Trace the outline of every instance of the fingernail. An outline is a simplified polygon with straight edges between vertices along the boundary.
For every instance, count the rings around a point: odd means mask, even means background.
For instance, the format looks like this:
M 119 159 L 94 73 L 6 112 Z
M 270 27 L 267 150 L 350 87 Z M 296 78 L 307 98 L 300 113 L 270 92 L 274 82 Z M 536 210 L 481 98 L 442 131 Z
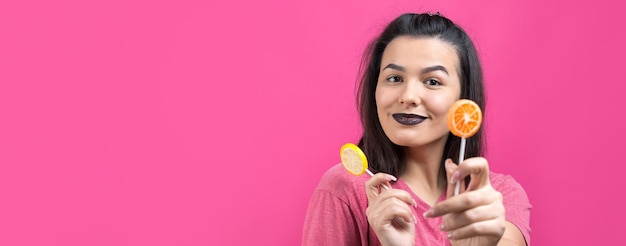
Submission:
M 457 182 L 460 175 L 461 174 L 457 171 L 455 172 L 454 172 L 450 180 L 451 185 L 452 184 L 455 184 Z
M 393 181 L 397 181 L 397 178 L 396 177 L 391 175 L 387 175 L 388 179 Z
M 440 230 L 443 231 L 445 230 L 444 224 L 441 224 L 439 227 Z
M 447 234 L 447 238 L 450 239 L 452 239 L 453 235 L 451 231 L 450 233 Z
M 433 216 L 434 214 L 434 210 L 431 209 L 429 210 L 423 214 L 424 219 L 425 218 L 429 218 Z
M 413 207 L 417 207 L 417 202 L 413 199 L 412 198 L 412 203 Z
M 414 223 L 417 224 L 417 219 L 415 215 L 416 214 L 413 215 L 414 219 Z

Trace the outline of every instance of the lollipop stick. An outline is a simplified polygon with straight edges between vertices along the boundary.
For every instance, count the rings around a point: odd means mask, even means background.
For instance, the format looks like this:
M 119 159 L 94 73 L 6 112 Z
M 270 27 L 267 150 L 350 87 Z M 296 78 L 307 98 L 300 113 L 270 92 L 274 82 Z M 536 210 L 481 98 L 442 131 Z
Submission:
M 463 162 L 465 149 L 466 142 L 466 138 L 461 138 L 461 144 L 459 156 L 459 160 L 458 164 L 462 164 L 460 163 Z M 455 186 L 454 194 L 455 196 L 459 194 L 460 186 L 460 180 L 458 180 Z
M 372 177 L 375 175 L 368 169 L 366 169 L 366 172 Z M 383 188 L 387 189 L 387 190 L 390 188 L 388 187 L 384 184 L 382 184 Z

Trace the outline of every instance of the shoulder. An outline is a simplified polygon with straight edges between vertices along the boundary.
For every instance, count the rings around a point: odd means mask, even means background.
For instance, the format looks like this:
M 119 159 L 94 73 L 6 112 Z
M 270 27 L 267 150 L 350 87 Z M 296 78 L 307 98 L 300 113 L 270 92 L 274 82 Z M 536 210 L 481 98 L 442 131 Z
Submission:
M 365 192 L 365 187 L 364 185 L 367 180 L 366 175 L 356 176 L 351 174 L 347 171 L 344 168 L 341 164 L 336 164 L 327 170 L 321 179 L 316 189 L 316 192 L 323 192 L 328 193 L 347 203 L 351 203 L 359 201 L 363 199 L 366 201 Z
M 367 198 L 365 194 L 365 182 L 367 177 L 363 175 L 359 176 L 355 176 L 347 172 L 340 163 L 328 169 L 322 177 L 311 198 L 305 219 L 303 230 L 303 237 L 302 245 L 360 245 L 368 240 L 367 219 L 365 212 L 367 205 Z
M 517 193 L 527 199 L 527 196 L 523 188 L 512 176 L 499 173 L 490 172 L 490 182 L 493 188 L 498 191 L 502 193 L 506 196 L 506 194 L 511 193 Z
M 504 198 L 505 205 L 513 203 L 516 204 L 523 204 L 526 206 L 531 206 L 527 195 L 522 185 L 517 182 L 512 176 L 498 173 L 490 172 L 490 182 L 493 188 L 502 194 Z

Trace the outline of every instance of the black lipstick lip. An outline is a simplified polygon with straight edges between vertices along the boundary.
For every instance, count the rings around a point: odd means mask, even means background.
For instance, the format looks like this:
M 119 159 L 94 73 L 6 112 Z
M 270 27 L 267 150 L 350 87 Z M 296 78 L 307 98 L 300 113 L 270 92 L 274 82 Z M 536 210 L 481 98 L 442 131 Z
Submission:
M 399 123 L 403 125 L 416 125 L 422 122 L 427 119 L 427 117 L 415 114 L 395 113 L 396 114 L 392 114 L 393 118 Z

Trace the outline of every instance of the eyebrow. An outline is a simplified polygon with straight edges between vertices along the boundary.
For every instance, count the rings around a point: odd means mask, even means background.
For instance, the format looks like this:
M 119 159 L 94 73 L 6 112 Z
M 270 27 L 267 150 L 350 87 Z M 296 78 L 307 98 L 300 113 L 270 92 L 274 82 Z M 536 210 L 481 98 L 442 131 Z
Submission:
M 396 70 L 403 71 L 401 72 L 406 72 L 406 69 L 403 67 L 393 63 L 391 63 L 389 64 L 382 69 L 384 70 L 390 68 Z
M 450 75 L 449 74 L 445 67 L 444 67 L 440 65 L 435 65 L 437 66 L 433 66 L 425 68 L 421 70 L 421 73 L 427 73 L 435 71 L 442 71 L 448 75 Z
M 435 71 L 442 71 L 448 75 L 449 75 L 448 71 L 447 70 L 444 66 L 438 65 L 434 65 L 436 66 L 427 67 L 422 69 L 421 72 L 422 73 L 427 73 Z M 399 65 L 392 63 L 389 64 L 382 69 L 384 70 L 389 68 L 391 69 L 398 70 L 404 72 L 406 72 L 406 69 L 403 67 Z

